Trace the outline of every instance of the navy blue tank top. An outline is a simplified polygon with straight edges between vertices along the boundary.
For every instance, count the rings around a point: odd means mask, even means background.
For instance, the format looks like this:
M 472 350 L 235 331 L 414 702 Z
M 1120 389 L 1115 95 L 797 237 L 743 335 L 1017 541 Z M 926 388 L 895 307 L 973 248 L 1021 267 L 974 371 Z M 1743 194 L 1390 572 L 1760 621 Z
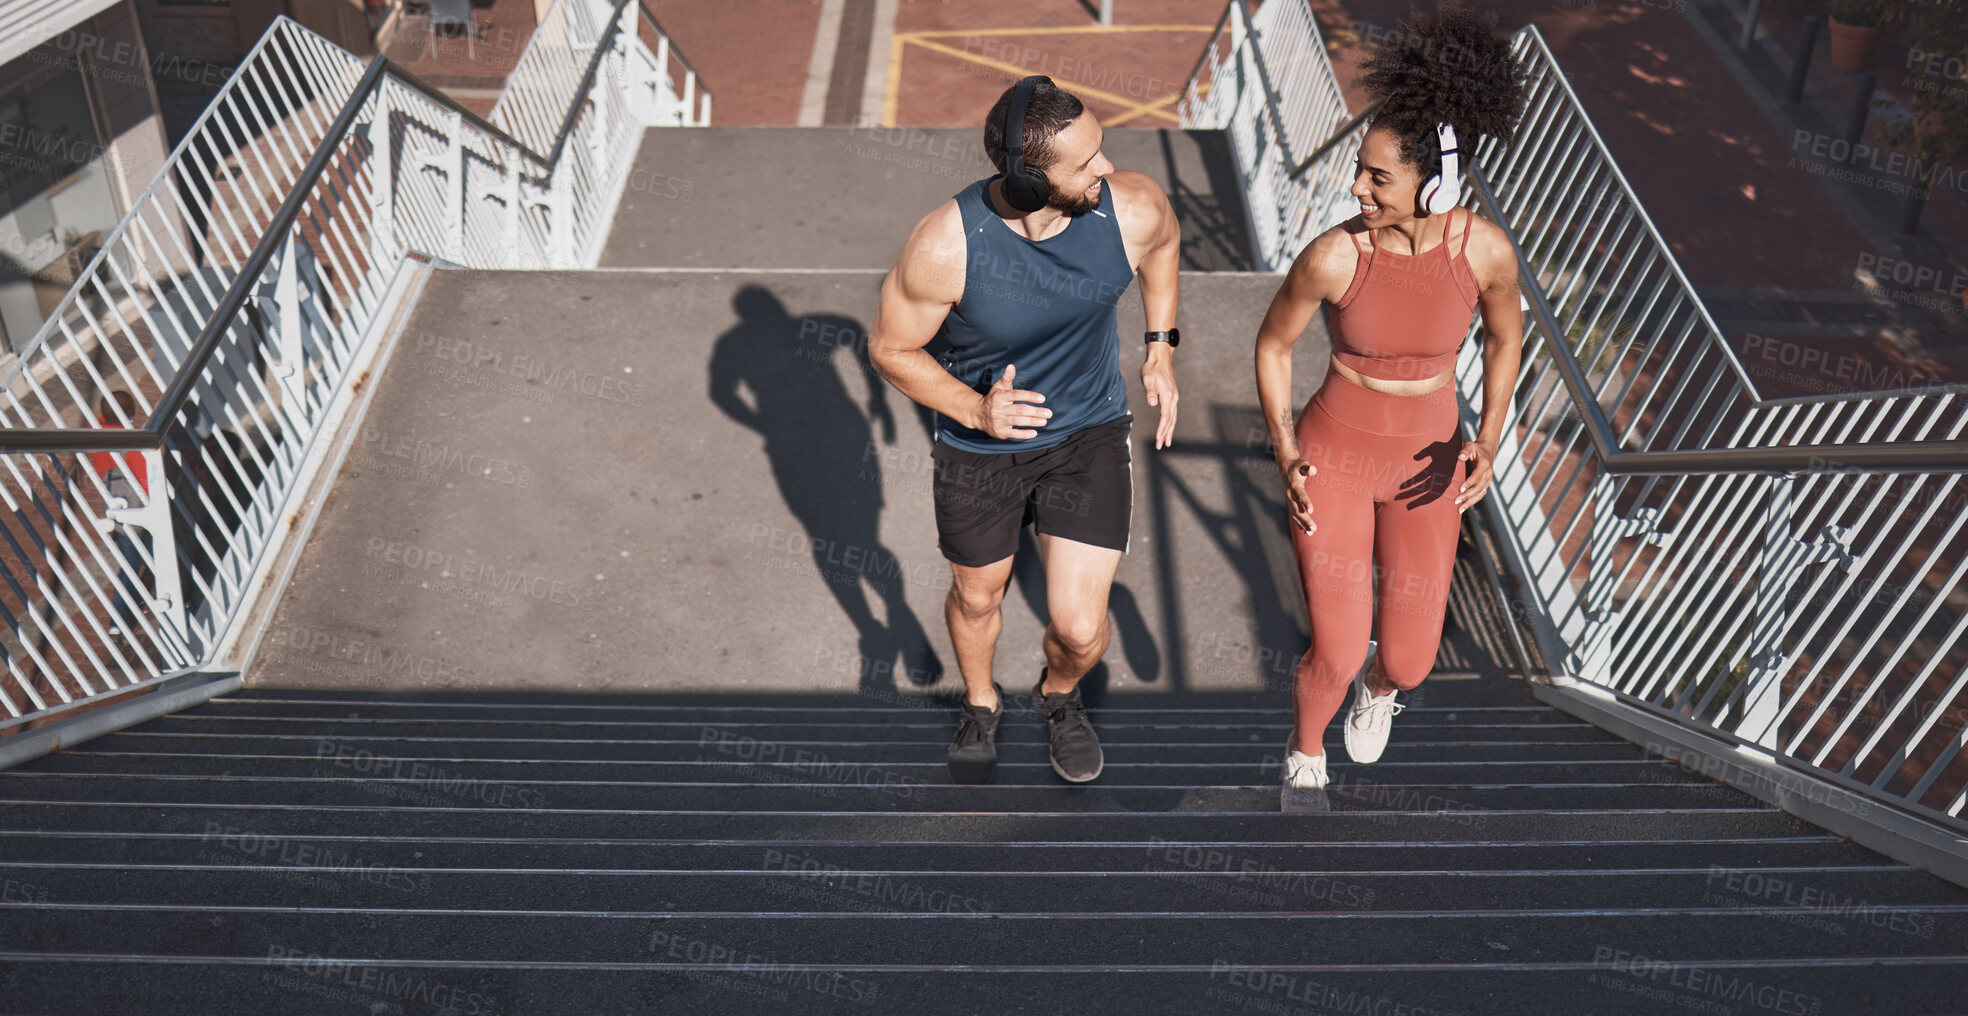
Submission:
M 1117 306 L 1135 275 L 1128 263 L 1109 185 L 1102 179 L 1098 209 L 1069 221 L 1064 231 L 1037 242 L 1017 232 L 991 208 L 985 179 L 956 194 L 965 232 L 966 254 L 964 292 L 927 348 L 952 375 L 982 393 L 998 380 L 1008 363 L 1016 367 L 1013 387 L 1043 394 L 1053 415 L 1030 439 L 998 439 L 937 413 L 936 439 L 958 449 L 986 453 L 1038 450 L 1058 444 L 1076 432 L 1120 418 L 1128 413 L 1126 385 L 1119 368 Z

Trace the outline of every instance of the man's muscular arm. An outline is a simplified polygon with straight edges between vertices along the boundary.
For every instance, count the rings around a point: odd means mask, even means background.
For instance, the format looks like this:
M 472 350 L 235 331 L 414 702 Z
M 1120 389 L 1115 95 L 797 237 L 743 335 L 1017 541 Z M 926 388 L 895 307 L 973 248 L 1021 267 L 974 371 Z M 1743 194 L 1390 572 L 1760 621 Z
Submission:
M 1134 171 L 1116 172 L 1108 178 L 1115 197 L 1115 206 L 1129 263 L 1137 269 L 1148 331 L 1162 331 L 1175 328 L 1178 297 L 1180 232 L 1176 216 L 1163 191 L 1152 179 Z M 1148 343 L 1142 377 L 1148 405 L 1162 408 L 1157 427 L 1155 447 L 1160 448 L 1172 443 L 1179 397 L 1172 370 L 1173 347 L 1165 342 Z
M 981 395 L 951 375 L 925 349 L 964 290 L 965 250 L 961 214 L 952 200 L 919 222 L 906 241 L 902 255 L 883 281 L 879 306 L 870 332 L 869 353 L 873 368 L 907 397 L 963 425 L 1002 438 L 1032 438 L 1052 413 L 1031 403 L 1043 402 L 1043 396 L 1010 388 L 1015 366 L 1010 366 L 988 395 Z
M 1137 172 L 1121 171 L 1110 175 L 1109 181 L 1114 190 L 1116 210 L 1130 264 L 1139 274 L 1147 328 L 1150 332 L 1175 328 L 1178 295 L 1180 230 L 1174 211 L 1160 187 L 1150 178 Z

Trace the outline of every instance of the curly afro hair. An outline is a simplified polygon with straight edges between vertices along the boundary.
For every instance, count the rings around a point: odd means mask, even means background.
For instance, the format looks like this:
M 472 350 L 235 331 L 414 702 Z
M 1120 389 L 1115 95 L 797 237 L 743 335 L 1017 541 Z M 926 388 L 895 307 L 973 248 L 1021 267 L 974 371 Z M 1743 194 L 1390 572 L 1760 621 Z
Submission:
M 1508 40 L 1498 33 L 1495 12 L 1455 5 L 1445 6 L 1435 18 L 1419 13 L 1401 21 L 1361 66 L 1368 72 L 1358 81 L 1375 100 L 1384 102 L 1370 126 L 1394 132 L 1403 161 L 1417 168 L 1424 180 L 1441 169 L 1435 130 L 1437 122 L 1447 122 L 1455 129 L 1460 147 L 1467 154 L 1481 134 L 1509 144 L 1525 102 L 1524 71 L 1511 52 Z

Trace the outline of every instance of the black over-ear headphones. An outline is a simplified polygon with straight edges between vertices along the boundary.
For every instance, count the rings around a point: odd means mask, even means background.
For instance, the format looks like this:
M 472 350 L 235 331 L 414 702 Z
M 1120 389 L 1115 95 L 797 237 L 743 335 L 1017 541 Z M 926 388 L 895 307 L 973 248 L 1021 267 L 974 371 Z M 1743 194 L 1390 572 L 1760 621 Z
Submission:
M 1048 76 L 1034 75 L 1022 79 L 1014 88 L 1007 112 L 1005 135 L 1006 171 L 1002 187 L 1003 196 L 1009 205 L 1023 212 L 1034 212 L 1046 207 L 1050 196 L 1050 186 L 1043 170 L 1026 165 L 1022 152 L 1022 132 L 1026 108 L 1033 90 L 1039 82 L 1052 84 Z

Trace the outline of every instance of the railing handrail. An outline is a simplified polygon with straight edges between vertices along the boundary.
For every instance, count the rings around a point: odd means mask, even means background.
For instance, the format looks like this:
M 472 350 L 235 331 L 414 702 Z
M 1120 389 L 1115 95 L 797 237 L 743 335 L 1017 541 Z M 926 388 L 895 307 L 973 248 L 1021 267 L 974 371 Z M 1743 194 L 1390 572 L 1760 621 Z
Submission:
M 631 0 L 616 0 L 611 13 L 596 40 L 581 79 L 573 93 L 573 98 L 564 114 L 556 135 L 555 144 L 547 161 L 552 165 L 557 165 L 576 118 L 580 115 L 584 100 L 593 84 L 601 62 L 607 53 L 620 26 L 621 14 Z
M 1603 472 L 1618 475 L 1668 475 L 1821 471 L 1827 468 L 1869 470 L 1968 470 L 1968 441 L 1934 441 L 1803 445 L 1763 448 L 1698 449 L 1659 451 L 1622 451 L 1581 367 L 1567 342 L 1547 342 L 1568 394 L 1586 424 L 1586 431 Z M 1564 336 L 1564 332 L 1481 167 L 1472 163 L 1467 171 L 1479 197 L 1510 242 L 1531 312 L 1547 335 Z
M 544 169 L 551 170 L 555 164 L 553 160 L 533 151 L 531 147 L 508 132 L 446 94 L 440 89 L 428 83 L 394 62 L 388 62 L 387 74 L 446 109 L 462 116 L 465 122 L 518 150 L 521 155 L 537 164 Z
M 1240 10 L 1251 39 L 1251 51 L 1258 74 L 1259 80 L 1286 165 L 1291 165 L 1294 161 L 1283 118 L 1277 102 L 1277 93 L 1271 82 L 1248 0 L 1234 0 Z
M 1188 95 L 1188 90 L 1194 86 L 1201 71 L 1228 23 L 1233 4 L 1226 3 L 1217 23 L 1186 80 L 1184 95 Z
M 566 113 L 553 151 L 545 157 L 441 91 L 380 54 L 373 59 L 242 266 L 156 404 L 145 426 L 138 428 L 62 428 L 0 427 L 0 454 L 86 453 L 157 450 L 164 447 L 166 433 L 190 396 L 204 368 L 279 249 L 322 174 L 365 103 L 387 77 L 395 79 L 508 145 L 549 173 L 557 166 L 572 122 L 577 115 L 619 25 L 621 11 L 633 0 L 615 0 L 613 11 Z
M 389 60 L 381 54 L 374 57 L 254 247 L 228 287 L 142 428 L 105 430 L 96 428 L 0 428 L 0 454 L 154 450 L 164 447 L 165 436 L 233 320 L 260 281 L 261 274 L 271 262 L 341 142 L 388 69 Z
M 677 60 L 687 72 L 696 78 L 698 90 L 708 94 L 712 91 L 703 81 L 703 76 L 682 53 L 678 46 L 672 45 L 669 50 L 669 55 Z M 671 34 L 664 30 L 656 17 L 643 0 L 636 0 L 642 19 L 646 21 L 662 36 L 667 37 Z
M 1662 236 L 1605 143 L 1591 118 L 1582 114 L 1585 108 L 1565 74 L 1552 75 L 1557 86 L 1581 114 L 1578 118 L 1594 145 L 1607 155 L 1602 161 L 1646 234 L 1651 239 L 1669 271 L 1687 293 L 1693 308 L 1705 328 L 1710 344 L 1722 353 L 1738 380 L 1747 390 L 1752 405 L 1762 405 L 1762 394 L 1746 367 L 1724 339 L 1722 331 L 1686 275 L 1672 249 Z M 1518 31 L 1525 33 L 1551 66 L 1556 67 L 1557 62 L 1535 23 L 1528 23 Z M 1469 160 L 1472 169 L 1475 159 Z
M 1384 105 L 1385 99 L 1374 101 L 1340 127 L 1310 155 L 1289 171 L 1288 178 L 1296 180 L 1315 164 L 1320 161 L 1338 144 L 1358 128 L 1359 124 L 1377 112 Z

